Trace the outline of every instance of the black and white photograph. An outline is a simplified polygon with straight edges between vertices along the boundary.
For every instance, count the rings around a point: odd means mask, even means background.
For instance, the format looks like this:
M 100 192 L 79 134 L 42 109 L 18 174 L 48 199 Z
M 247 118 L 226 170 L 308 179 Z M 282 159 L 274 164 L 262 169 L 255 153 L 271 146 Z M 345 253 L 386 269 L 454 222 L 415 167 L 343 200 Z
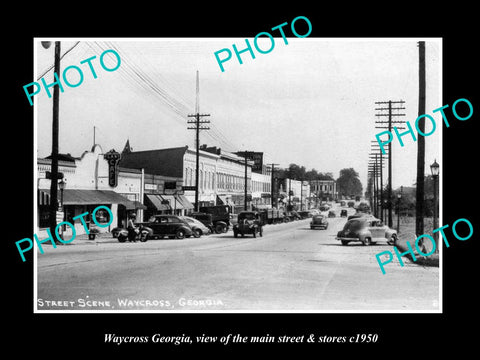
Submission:
M 312 24 L 304 17 L 293 23 L 304 25 L 300 36 L 279 37 L 264 33 L 252 40 L 239 38 L 153 39 L 36 39 L 37 83 L 31 86 L 36 108 L 37 234 L 35 312 L 142 312 L 440 312 L 442 307 L 438 233 L 441 180 L 441 125 L 441 113 L 433 111 L 442 106 L 442 40 L 437 38 L 366 38 L 320 39 L 303 36 Z M 52 110 L 54 73 L 58 75 L 58 114 Z M 457 104 L 459 116 L 468 115 L 468 103 Z M 56 140 L 52 138 L 52 119 L 58 118 Z M 419 105 L 431 116 L 417 120 Z M 419 141 L 423 141 L 423 154 L 419 155 Z
M 94 356 L 178 358 L 190 352 L 193 356 L 242 355 L 322 356 L 435 356 L 449 348 L 473 349 L 476 333 L 470 325 L 475 313 L 478 242 L 477 160 L 478 75 L 473 8 L 464 4 L 435 5 L 341 3 L 323 4 L 269 4 L 262 12 L 260 4 L 181 4 L 182 9 L 171 9 L 162 3 L 24 4 L 10 22 L 4 21 L 5 99 L 3 223 L 7 266 L 2 298 L 6 315 L 6 350 L 34 350 L 39 357 Z

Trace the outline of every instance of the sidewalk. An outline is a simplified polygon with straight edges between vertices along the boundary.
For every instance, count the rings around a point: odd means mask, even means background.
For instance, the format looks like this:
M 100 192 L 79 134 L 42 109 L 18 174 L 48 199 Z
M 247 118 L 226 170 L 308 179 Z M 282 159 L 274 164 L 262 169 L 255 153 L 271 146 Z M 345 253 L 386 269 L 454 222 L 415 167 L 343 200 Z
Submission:
M 64 245 L 97 245 L 103 243 L 118 243 L 118 239 L 113 237 L 111 233 L 107 232 L 108 233 L 104 233 L 96 234 L 95 240 L 89 240 L 88 236 L 87 234 L 83 234 L 77 235 L 73 241 L 67 244 L 61 244 Z

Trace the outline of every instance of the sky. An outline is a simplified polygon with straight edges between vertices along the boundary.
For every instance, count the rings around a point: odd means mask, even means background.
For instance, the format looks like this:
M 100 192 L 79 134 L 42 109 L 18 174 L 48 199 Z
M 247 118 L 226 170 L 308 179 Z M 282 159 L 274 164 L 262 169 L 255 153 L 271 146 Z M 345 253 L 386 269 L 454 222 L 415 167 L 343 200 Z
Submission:
M 359 174 L 362 185 L 366 187 L 368 158 L 375 135 L 384 129 L 375 129 L 376 101 L 404 100 L 405 116 L 396 118 L 414 123 L 418 115 L 418 40 L 426 40 L 426 111 L 441 124 L 440 115 L 431 112 L 442 105 L 441 88 L 441 39 L 337 38 L 288 38 L 288 45 L 280 38 L 275 38 L 275 46 L 269 54 L 261 54 L 254 49 L 255 60 L 246 52 L 242 54 L 243 65 L 234 56 L 223 64 L 225 71 L 221 71 L 214 56 L 215 52 L 236 44 L 238 49 L 245 48 L 245 38 L 213 38 L 101 39 L 87 38 L 47 39 L 61 41 L 62 50 L 61 73 L 68 66 L 74 65 L 82 69 L 84 80 L 77 88 L 64 85 L 64 92 L 60 94 L 60 111 L 59 152 L 79 156 L 93 145 L 93 126 L 97 141 L 105 152 L 111 149 L 121 151 L 128 138 L 133 151 L 183 146 L 194 147 L 194 131 L 187 129 L 188 115 L 195 112 L 196 90 L 196 72 L 199 71 L 199 113 L 209 114 L 210 130 L 200 131 L 200 143 L 219 147 L 228 151 L 247 150 L 265 152 L 264 163 L 278 163 L 281 168 L 293 163 L 322 172 L 330 172 L 337 178 L 341 169 L 353 167 Z M 410 186 L 415 183 L 417 143 L 405 135 L 403 148 L 395 139 L 392 146 L 393 162 L 393 187 Z M 49 156 L 51 148 L 52 100 L 43 89 L 34 99 L 36 116 L 37 157 Z M 53 65 L 54 51 L 52 46 L 46 50 L 36 41 L 36 81 L 42 74 L 47 83 L 53 82 L 53 70 L 46 71 Z M 429 166 L 436 159 L 441 165 L 441 140 L 442 126 L 437 126 L 436 132 L 426 138 L 425 173 L 430 173 Z M 121 59 L 120 68 L 111 72 L 103 70 L 99 62 L 100 55 L 109 48 L 117 51 Z M 87 64 L 79 63 L 95 55 L 92 63 L 98 77 L 94 79 Z M 77 71 L 69 70 L 68 79 L 72 84 L 79 81 Z M 108 54 L 103 58 L 108 67 L 115 66 L 115 58 Z M 257 43 L 263 50 L 271 46 L 267 37 Z

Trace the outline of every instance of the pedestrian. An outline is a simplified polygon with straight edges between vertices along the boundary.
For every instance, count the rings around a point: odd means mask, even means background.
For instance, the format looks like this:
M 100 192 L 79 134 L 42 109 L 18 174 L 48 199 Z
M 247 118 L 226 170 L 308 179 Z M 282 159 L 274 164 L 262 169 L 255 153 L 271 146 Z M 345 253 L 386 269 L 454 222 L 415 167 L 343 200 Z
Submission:
M 128 234 L 128 238 L 130 242 L 136 242 L 136 229 L 134 223 L 135 218 L 136 220 L 136 216 L 137 215 L 133 214 L 131 215 L 130 216 L 130 220 L 129 218 L 127 226 Z

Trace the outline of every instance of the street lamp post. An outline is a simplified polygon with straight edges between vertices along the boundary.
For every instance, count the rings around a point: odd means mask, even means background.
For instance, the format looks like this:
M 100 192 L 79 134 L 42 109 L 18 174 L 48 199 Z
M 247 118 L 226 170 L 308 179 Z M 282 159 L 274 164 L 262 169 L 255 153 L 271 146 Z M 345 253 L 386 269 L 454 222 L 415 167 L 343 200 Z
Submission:
M 65 221 L 64 201 L 63 198 L 64 190 L 66 186 L 66 182 L 62 179 L 59 183 L 58 181 L 58 186 L 60 190 L 61 195 L 60 200 L 60 208 L 63 213 L 63 217 L 62 221 Z M 61 230 L 61 236 L 63 239 L 64 226 L 66 225 L 62 225 Z M 52 179 L 51 181 L 53 181 Z
M 437 209 L 437 183 L 439 175 L 439 165 L 436 161 L 436 159 L 435 159 L 433 164 L 430 165 L 434 188 L 433 190 L 434 194 L 433 215 L 433 229 L 437 229 L 438 227 L 438 221 L 437 216 L 438 218 Z M 438 234 L 436 231 L 433 235 L 436 243 L 437 246 L 438 244 Z M 438 245 L 436 248 L 438 252 Z

